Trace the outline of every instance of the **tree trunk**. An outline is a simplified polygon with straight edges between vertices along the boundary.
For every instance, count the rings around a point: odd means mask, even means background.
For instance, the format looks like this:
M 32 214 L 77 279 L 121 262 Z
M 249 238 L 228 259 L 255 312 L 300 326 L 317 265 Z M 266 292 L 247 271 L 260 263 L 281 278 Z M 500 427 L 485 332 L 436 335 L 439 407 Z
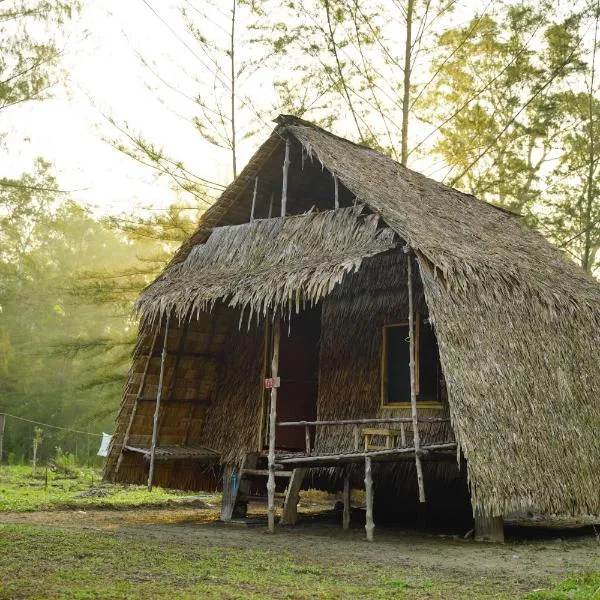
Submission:
M 412 48 L 412 24 L 414 9 L 414 0 L 408 0 L 407 4 L 406 25 L 405 53 L 404 62 L 404 83 L 402 109 L 402 129 L 401 152 L 401 164 L 406 167 L 408 158 L 408 130 L 409 112 L 410 92 L 411 70 Z

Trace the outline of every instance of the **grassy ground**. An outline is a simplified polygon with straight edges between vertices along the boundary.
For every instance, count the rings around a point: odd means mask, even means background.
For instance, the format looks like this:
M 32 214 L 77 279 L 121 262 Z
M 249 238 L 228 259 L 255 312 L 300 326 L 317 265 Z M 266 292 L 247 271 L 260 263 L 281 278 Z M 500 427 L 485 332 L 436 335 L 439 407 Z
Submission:
M 282 530 L 270 537 L 262 525 L 247 527 L 218 525 L 216 497 L 205 496 L 205 502 L 190 501 L 188 496 L 157 489 L 150 494 L 139 487 L 100 486 L 97 473 L 83 469 L 68 477 L 52 473 L 46 487 L 44 471 L 33 478 L 29 467 L 0 467 L 0 599 L 18 598 L 127 599 L 247 598 L 258 599 L 342 598 L 455 599 L 600 600 L 600 546 L 595 540 L 517 541 L 502 546 L 480 545 L 462 540 L 411 535 L 378 528 L 375 543 L 366 544 L 360 522 L 350 532 L 342 532 L 336 519 L 305 518 L 296 528 Z
M 54 471 L 41 466 L 33 476 L 31 466 L 0 466 L 0 511 L 18 512 L 72 508 L 126 508 L 150 506 L 163 506 L 198 501 L 198 497 L 190 497 L 190 492 L 178 492 L 156 488 L 150 493 L 144 487 L 102 484 L 100 470 L 86 467 L 78 467 L 65 471 Z

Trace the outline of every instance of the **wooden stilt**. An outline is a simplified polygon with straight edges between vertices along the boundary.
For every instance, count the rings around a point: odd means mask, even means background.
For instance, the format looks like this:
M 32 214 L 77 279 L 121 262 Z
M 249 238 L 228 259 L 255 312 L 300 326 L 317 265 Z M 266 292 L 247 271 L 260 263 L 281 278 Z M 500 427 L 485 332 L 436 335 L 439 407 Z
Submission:
M 280 523 L 282 525 L 295 525 L 297 521 L 297 507 L 299 499 L 299 492 L 308 469 L 304 468 L 297 468 L 299 469 L 294 469 L 287 488 Z
M 255 177 L 253 196 L 252 201 L 250 218 L 250 222 L 253 222 L 254 218 L 256 201 L 257 195 L 258 177 Z
M 230 521 L 232 517 L 237 493 L 237 488 L 239 484 L 237 480 L 237 472 L 235 466 L 230 464 L 225 464 L 223 471 L 223 486 L 221 506 L 221 521 Z
M 337 209 L 339 208 L 339 190 L 338 179 L 335 175 L 334 178 L 334 208 Z
M 418 426 L 418 417 L 416 399 L 416 385 L 415 352 L 415 332 L 413 298 L 412 271 L 412 258 L 407 247 L 407 272 L 409 323 L 409 353 L 410 357 L 409 361 L 410 373 L 411 395 L 411 411 L 413 430 L 413 442 L 415 453 L 415 463 L 416 467 L 419 496 L 419 502 L 424 503 L 426 499 L 425 494 L 421 459 L 420 454 L 420 438 Z
M 153 429 L 150 453 L 150 463 L 147 488 L 148 486 L 148 492 L 152 490 L 155 459 L 155 453 L 157 441 L 158 425 L 160 410 L 160 406 L 166 358 L 167 354 L 168 335 L 169 325 L 169 317 L 167 317 L 161 358 L 161 362 L 158 386 L 156 404 L 153 422 Z
M 343 499 L 343 529 L 348 530 L 350 526 L 351 495 L 350 483 L 350 479 L 351 467 L 346 465 L 344 476 Z
M 138 403 L 143 396 L 146 378 L 155 347 L 156 342 L 160 328 L 158 325 L 155 330 L 148 354 L 145 363 L 137 393 L 134 402 L 125 433 L 121 450 L 116 464 L 115 473 L 118 473 L 120 467 L 124 456 L 124 450 L 128 443 L 132 426 L 137 410 Z
M 268 479 L 267 485 L 268 499 L 268 528 L 270 532 L 274 532 L 275 518 L 275 477 L 274 473 L 275 467 L 276 404 L 277 402 L 277 386 L 274 385 L 271 390 L 269 422 Z M 276 382 L 278 374 L 280 335 L 281 328 L 280 319 L 276 314 L 273 326 L 273 352 L 271 366 L 271 376 Z
M 281 212 L 281 216 L 286 217 L 287 194 L 288 180 L 288 174 L 290 161 L 289 157 L 290 153 L 290 140 L 289 138 L 286 139 L 285 156 L 283 166 L 283 176 L 282 191 Z
M 475 539 L 479 541 L 484 541 L 502 543 L 504 542 L 504 526 L 502 517 L 492 517 L 476 509 L 474 518 L 475 522 Z
M 268 213 L 268 216 L 269 220 L 272 216 L 272 213 L 274 201 L 274 192 L 272 192 L 270 198 Z
M 371 466 L 371 457 L 367 456 L 365 459 L 365 479 L 364 479 L 366 495 L 366 521 L 365 526 L 367 541 L 373 541 L 374 534 L 373 507 L 373 486 Z

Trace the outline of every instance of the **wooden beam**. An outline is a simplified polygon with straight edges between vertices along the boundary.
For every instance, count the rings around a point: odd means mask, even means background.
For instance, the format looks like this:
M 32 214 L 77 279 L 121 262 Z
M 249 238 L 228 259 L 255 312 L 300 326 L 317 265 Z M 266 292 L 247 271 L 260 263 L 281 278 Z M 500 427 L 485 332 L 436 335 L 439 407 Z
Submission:
M 420 446 L 420 438 L 418 424 L 419 422 L 417 410 L 416 395 L 417 385 L 415 363 L 415 335 L 413 289 L 412 278 L 412 257 L 407 247 L 407 275 L 408 297 L 409 323 L 409 353 L 410 357 L 409 361 L 411 393 L 411 412 L 413 428 L 413 444 L 415 451 L 415 462 L 419 495 L 419 500 L 422 504 L 426 501 L 425 494 L 421 458 L 419 454 Z
M 274 474 L 275 468 L 276 416 L 277 392 L 278 388 L 274 386 L 271 390 L 270 412 L 269 419 L 269 437 L 268 468 L 269 472 L 267 485 L 268 501 L 268 528 L 270 532 L 274 532 L 275 520 L 275 478 Z M 273 352 L 271 366 L 271 377 L 276 380 L 278 374 L 279 356 L 280 336 L 281 328 L 280 317 L 276 314 L 274 318 L 273 331 Z
M 375 418 L 371 419 L 358 419 L 311 421 L 304 421 L 282 422 L 276 424 L 281 427 L 286 426 L 321 426 L 325 425 L 329 426 L 338 425 L 350 425 L 373 424 L 400 423 L 412 423 L 414 418 L 410 417 Z M 449 422 L 450 418 L 426 417 L 419 417 L 417 421 L 426 423 L 441 422 Z
M 137 406 L 140 401 L 144 390 L 146 377 L 153 354 L 160 327 L 158 325 L 155 330 L 154 334 L 144 367 L 137 392 L 124 436 L 120 454 L 119 455 L 114 473 L 118 473 L 120 467 L 124 456 L 123 450 L 128 444 L 131 429 L 134 421 L 137 410 Z
M 236 500 L 239 483 L 237 480 L 237 474 L 235 466 L 226 463 L 223 470 L 223 486 L 221 506 L 221 521 L 231 521 Z
M 255 177 L 255 178 L 253 194 L 252 203 L 251 207 L 250 222 L 253 222 L 255 213 L 256 200 L 257 196 L 258 176 Z
M 351 466 L 346 466 L 344 474 L 343 501 L 343 529 L 348 530 L 350 526 L 351 497 L 350 479 Z
M 373 533 L 375 527 L 373 519 L 373 486 L 371 464 L 371 458 L 367 456 L 365 459 L 365 479 L 364 479 L 366 495 L 366 521 L 365 526 L 367 541 L 373 541 L 374 534 Z
M 299 492 L 303 481 L 308 469 L 304 468 L 294 469 L 287 488 L 280 523 L 282 525 L 295 525 L 297 521 L 297 507 L 299 499 Z
M 479 510 L 476 510 L 474 518 L 475 524 L 475 539 L 479 541 L 483 541 L 500 543 L 504 543 L 504 525 L 502 516 L 491 516 Z
M 160 410 L 160 405 L 167 352 L 169 321 L 169 317 L 166 318 L 165 331 L 163 345 L 163 353 L 162 353 L 156 404 L 153 421 L 153 429 L 150 453 L 150 462 L 148 480 L 148 491 L 152 491 L 156 447 L 157 441 L 158 425 Z
M 334 208 L 337 209 L 339 208 L 339 190 L 338 179 L 334 174 Z
M 283 165 L 283 176 L 282 189 L 281 212 L 281 216 L 286 217 L 287 194 L 288 182 L 288 174 L 290 162 L 290 141 L 289 136 L 286 140 L 285 153 L 285 157 Z

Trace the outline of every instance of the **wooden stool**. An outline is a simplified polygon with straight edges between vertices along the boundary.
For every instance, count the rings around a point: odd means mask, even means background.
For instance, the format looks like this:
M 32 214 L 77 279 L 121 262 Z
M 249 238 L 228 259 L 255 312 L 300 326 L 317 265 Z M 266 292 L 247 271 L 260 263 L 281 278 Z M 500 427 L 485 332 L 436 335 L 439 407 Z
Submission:
M 398 439 L 399 437 L 403 446 L 406 446 L 406 438 L 403 423 L 400 429 L 388 428 L 362 428 L 362 434 L 364 438 L 364 451 L 375 450 L 381 450 L 390 449 L 397 447 Z M 371 438 L 374 436 L 380 436 L 385 438 L 385 446 L 371 444 Z

